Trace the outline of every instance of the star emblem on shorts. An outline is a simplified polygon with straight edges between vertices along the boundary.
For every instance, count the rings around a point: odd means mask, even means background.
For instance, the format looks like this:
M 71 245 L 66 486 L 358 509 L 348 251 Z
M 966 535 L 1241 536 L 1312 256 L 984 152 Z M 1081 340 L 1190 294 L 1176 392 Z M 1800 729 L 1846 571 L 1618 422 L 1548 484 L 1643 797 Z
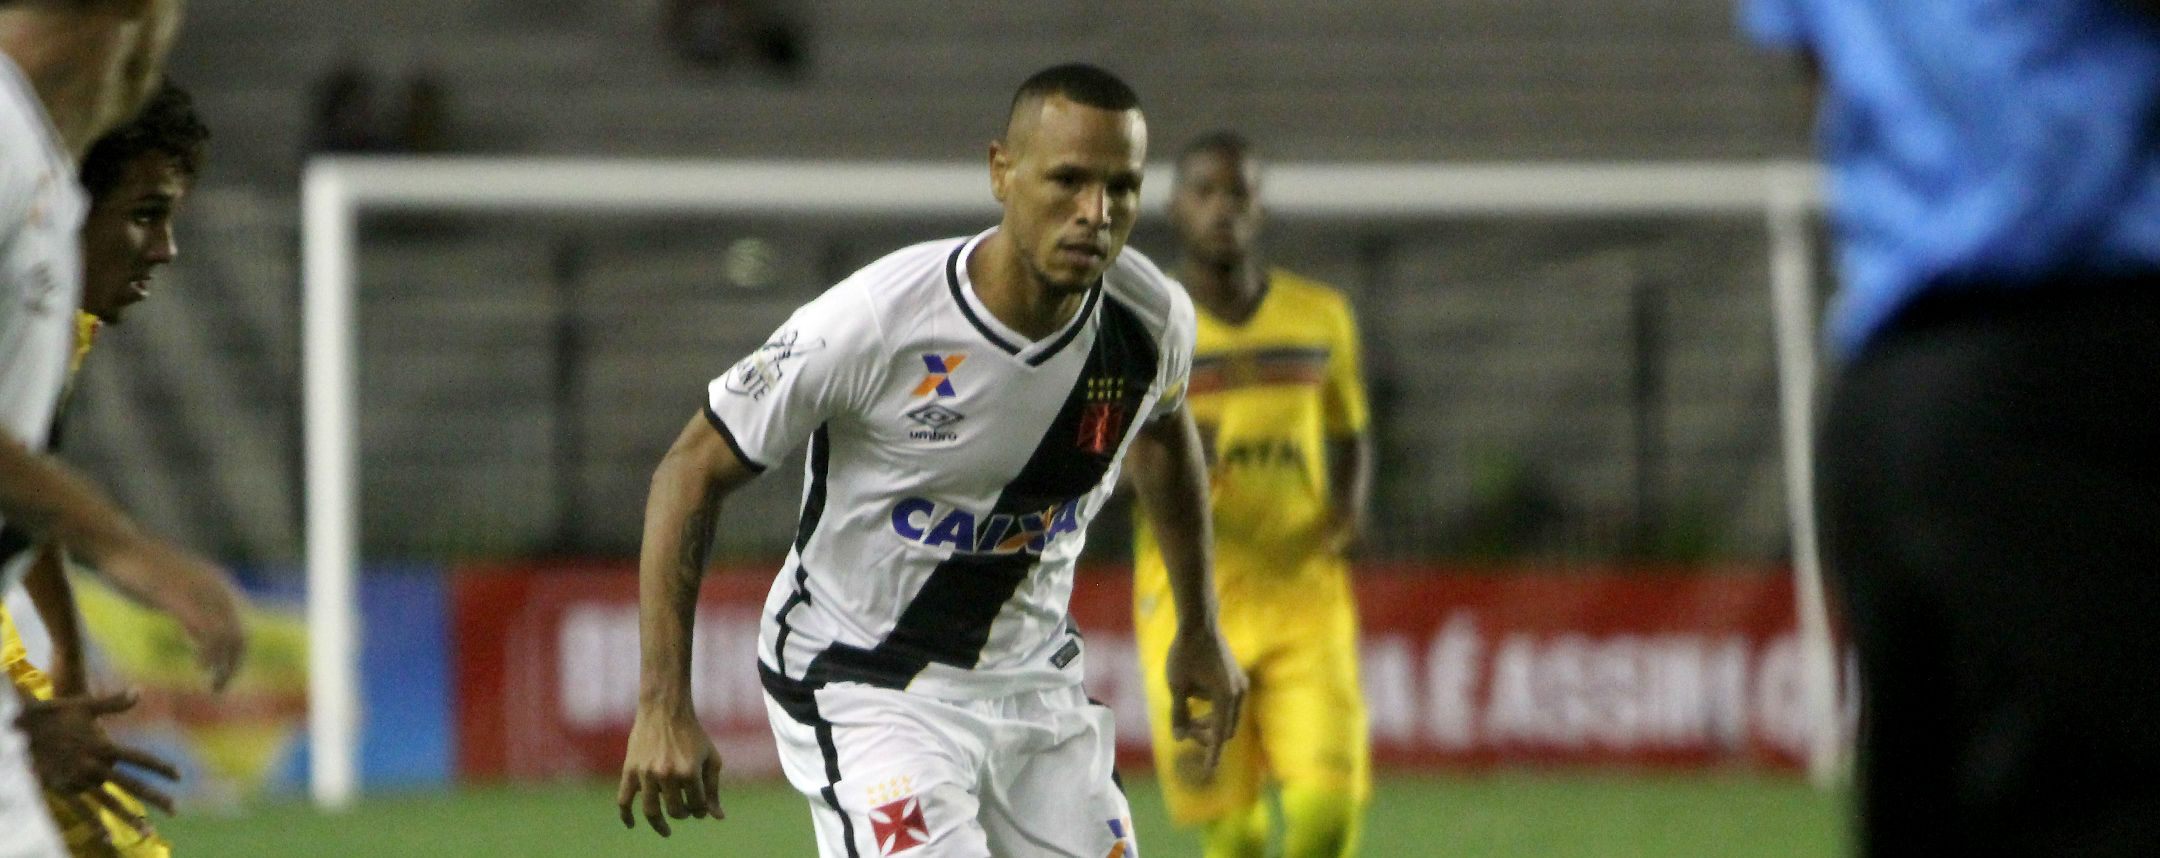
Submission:
M 872 809 L 869 814 L 874 837 L 879 846 L 881 856 L 889 856 L 923 845 L 928 839 L 927 825 L 918 798 L 910 796 Z

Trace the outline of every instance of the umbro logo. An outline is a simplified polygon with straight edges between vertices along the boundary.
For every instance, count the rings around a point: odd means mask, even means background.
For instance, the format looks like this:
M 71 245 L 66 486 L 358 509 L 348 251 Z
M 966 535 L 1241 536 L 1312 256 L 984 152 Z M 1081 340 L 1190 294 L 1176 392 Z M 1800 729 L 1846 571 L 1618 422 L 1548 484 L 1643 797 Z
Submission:
M 933 403 L 906 413 L 907 417 L 917 423 L 934 429 L 945 427 L 965 419 L 964 415 L 945 406 Z
M 904 413 L 904 417 L 925 428 L 909 431 L 909 438 L 916 440 L 943 441 L 957 440 L 957 434 L 947 428 L 965 419 L 964 414 L 934 402 Z
M 950 377 L 966 359 L 965 353 L 955 353 L 950 355 L 922 354 L 920 356 L 926 368 L 926 376 L 909 395 L 918 397 L 934 393 L 939 396 L 957 396 L 957 391 L 951 381 Z

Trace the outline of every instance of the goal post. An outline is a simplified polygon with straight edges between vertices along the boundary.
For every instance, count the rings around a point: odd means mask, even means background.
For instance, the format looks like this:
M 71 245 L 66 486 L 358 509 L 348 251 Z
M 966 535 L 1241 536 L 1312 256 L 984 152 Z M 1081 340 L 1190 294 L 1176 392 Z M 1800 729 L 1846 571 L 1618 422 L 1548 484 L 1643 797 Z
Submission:
M 356 578 L 359 561 L 356 284 L 360 214 L 384 211 L 636 213 L 771 216 L 995 216 L 983 164 L 844 161 L 693 161 L 632 159 L 344 156 L 315 158 L 305 168 L 302 185 L 302 360 L 309 693 L 310 792 L 319 806 L 344 807 L 357 795 L 360 712 Z M 1768 235 L 1770 309 L 1774 319 L 1785 498 L 1791 538 L 1807 711 L 1810 715 L 1809 768 L 1817 783 L 1829 783 L 1840 766 L 1836 668 L 1815 542 L 1810 453 L 1816 351 L 1812 215 L 1823 206 L 1820 170 L 1805 162 L 1640 163 L 1279 163 L 1269 165 L 1266 208 L 1278 220 L 1398 219 L 1491 216 L 1759 215 Z M 1171 181 L 1167 165 L 1149 167 L 1141 204 L 1153 214 L 1164 210 Z

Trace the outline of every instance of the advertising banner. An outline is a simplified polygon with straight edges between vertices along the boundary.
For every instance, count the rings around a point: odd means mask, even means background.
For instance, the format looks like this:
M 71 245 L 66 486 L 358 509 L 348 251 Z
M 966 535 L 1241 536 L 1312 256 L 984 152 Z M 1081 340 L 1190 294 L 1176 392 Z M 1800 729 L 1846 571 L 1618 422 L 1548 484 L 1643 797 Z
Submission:
M 88 690 L 99 695 L 125 689 L 138 695 L 135 706 L 101 722 L 118 743 L 146 751 L 174 765 L 183 775 L 178 782 L 149 781 L 198 807 L 229 805 L 276 786 L 280 772 L 303 736 L 306 713 L 306 637 L 300 604 L 286 594 L 251 587 L 242 618 L 249 648 L 239 670 L 221 694 L 212 692 L 186 635 L 176 620 L 136 604 L 87 572 L 69 575 L 83 630 Z M 20 635 L 22 659 L 8 666 L 15 679 L 50 692 L 41 675 L 51 662 L 48 632 L 25 592 L 18 587 L 8 595 L 9 635 Z
M 1361 666 L 1377 763 L 1382 768 L 1530 765 L 1799 767 L 1809 730 L 1800 681 L 1801 658 L 1790 577 L 1775 567 L 1711 572 L 1476 570 L 1400 567 L 1360 572 Z M 630 562 L 476 567 L 459 571 L 452 583 L 453 678 L 460 770 L 466 777 L 530 779 L 618 772 L 639 683 L 636 584 Z M 759 617 L 771 570 L 729 570 L 708 577 L 699 605 L 692 663 L 695 704 L 732 775 L 763 775 L 778 770 L 755 666 Z M 1131 634 L 1130 578 L 1121 569 L 1083 572 L 1071 608 L 1086 636 L 1089 691 L 1116 712 L 1123 765 L 1146 765 L 1145 699 Z

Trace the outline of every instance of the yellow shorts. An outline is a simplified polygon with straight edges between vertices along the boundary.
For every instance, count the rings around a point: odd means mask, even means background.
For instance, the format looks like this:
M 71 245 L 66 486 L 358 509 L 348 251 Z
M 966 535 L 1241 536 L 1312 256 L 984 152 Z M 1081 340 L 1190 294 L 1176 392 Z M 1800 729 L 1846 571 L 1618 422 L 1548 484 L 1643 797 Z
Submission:
M 97 819 L 83 819 L 68 804 L 49 795 L 47 800 L 48 809 L 71 855 L 81 858 L 170 858 L 170 844 L 149 827 L 144 806 L 122 788 L 109 783 L 102 787 L 143 823 L 142 827 L 94 803 L 89 804 Z M 44 673 L 29 662 L 21 637 L 6 609 L 0 606 L 0 668 L 24 695 L 37 699 L 49 699 L 55 694 L 51 681 Z
M 1251 806 L 1270 782 L 1348 791 L 1360 802 L 1369 797 L 1371 786 L 1368 727 L 1357 672 L 1357 618 L 1345 566 L 1340 560 L 1317 560 L 1291 582 L 1243 587 L 1237 570 L 1219 571 L 1221 625 L 1235 657 L 1247 674 L 1250 688 L 1236 738 L 1226 747 L 1213 778 L 1199 778 L 1200 750 L 1196 743 L 1173 741 L 1169 725 L 1170 698 L 1162 668 L 1177 625 L 1168 593 L 1136 587 L 1135 632 L 1148 693 L 1155 762 L 1171 818 L 1181 826 L 1208 821 Z

